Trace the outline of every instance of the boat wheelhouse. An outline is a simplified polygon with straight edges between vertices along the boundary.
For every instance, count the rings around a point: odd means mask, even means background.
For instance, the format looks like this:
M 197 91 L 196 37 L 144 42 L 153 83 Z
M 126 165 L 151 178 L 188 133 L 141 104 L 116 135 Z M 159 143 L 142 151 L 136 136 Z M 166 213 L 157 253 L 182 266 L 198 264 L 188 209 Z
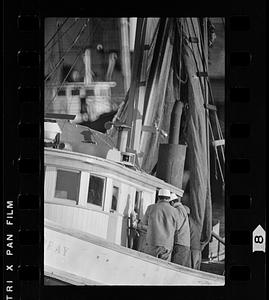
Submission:
M 120 245 L 127 246 L 128 218 L 132 211 L 136 211 L 141 219 L 148 205 L 155 203 L 156 191 L 161 188 L 166 188 L 182 196 L 183 191 L 161 180 L 142 171 L 133 169 L 127 165 L 102 158 L 80 153 L 75 153 L 70 151 L 46 148 L 45 151 L 45 217 L 50 220 L 69 228 L 77 229 L 100 237 Z

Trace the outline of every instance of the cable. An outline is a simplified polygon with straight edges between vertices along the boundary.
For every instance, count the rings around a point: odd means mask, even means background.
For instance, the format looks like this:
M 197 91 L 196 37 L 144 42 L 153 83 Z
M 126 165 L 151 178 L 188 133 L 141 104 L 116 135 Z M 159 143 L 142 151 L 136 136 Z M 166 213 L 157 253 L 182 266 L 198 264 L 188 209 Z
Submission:
M 81 35 L 84 31 L 87 26 L 87 24 L 89 21 L 88 19 L 87 23 L 84 24 L 81 28 L 81 29 L 71 45 L 68 49 L 63 55 L 55 66 L 53 70 L 45 77 L 45 81 L 47 81 L 50 77 L 57 69 L 61 64 L 63 62 L 63 58 L 64 58 L 77 42 Z
M 82 54 L 84 49 L 82 48 L 81 50 L 76 57 L 65 78 L 63 80 L 61 84 L 57 89 L 55 94 L 53 98 L 51 99 L 46 107 L 46 111 L 47 110 L 49 106 L 50 106 L 57 96 L 59 90 L 61 89 L 65 82 L 75 65 L 78 59 L 81 55 Z M 90 38 L 90 35 L 88 35 L 88 37 L 86 41 L 87 44 Z M 63 129 L 64 128 L 66 124 L 66 120 L 63 125 Z M 71 106 L 71 103 L 70 104 Z
M 59 25 L 56 31 L 46 44 L 44 47 L 45 49 L 48 45 L 53 39 L 61 29 L 65 23 L 66 23 L 69 18 L 67 18 L 63 21 L 64 22 L 60 24 L 62 25 Z
M 147 59 L 146 78 L 148 78 L 150 71 L 151 64 L 152 62 L 153 54 L 152 54 L 154 51 L 156 41 L 157 37 L 157 33 L 159 29 L 160 24 L 160 20 L 158 20 L 158 22 L 154 31 L 151 42 L 149 45 L 148 56 L 147 54 Z M 151 57 L 151 60 L 149 64 L 148 62 L 148 58 Z
M 220 172 L 223 183 L 224 181 L 224 177 L 222 171 L 218 154 L 217 149 L 215 149 L 216 156 Z M 210 132 L 212 136 L 213 141 L 214 139 L 214 135 L 210 120 L 210 118 L 208 115 L 209 121 L 208 119 L 209 123 Z M 192 51 L 195 62 L 195 63 L 197 70 L 198 71 L 199 71 L 198 66 L 198 64 L 196 60 L 194 50 L 192 45 L 192 49 L 190 48 Z M 200 51 L 199 47 L 198 46 L 199 55 L 203 65 L 204 69 L 206 69 L 204 64 L 205 62 Z M 211 86 L 208 80 L 206 80 L 207 83 L 209 87 L 210 93 L 210 95 L 213 99 L 212 89 L 211 91 Z M 199 78 L 200 86 L 201 88 L 204 100 L 205 102 L 205 96 L 203 92 L 202 85 L 200 77 Z M 196 32 L 194 28 L 194 23 L 193 25 L 192 19 L 191 21 L 195 35 L 196 39 L 197 37 Z M 223 158 L 224 163 L 225 161 L 223 149 L 221 146 L 221 148 Z M 187 23 L 187 29 L 190 37 L 190 33 L 189 28 Z M 219 134 L 219 124 L 217 121 L 217 128 Z M 201 36 L 200 39 L 202 42 Z
M 46 108 L 47 111 L 48 108 L 57 96 L 58 93 L 61 89 L 69 75 L 76 63 L 81 53 L 79 53 L 76 58 L 69 70 L 66 76 L 63 80 L 60 86 L 58 87 L 56 92 L 54 96 L 49 102 Z
M 63 59 L 73 47 L 76 43 L 85 29 L 86 25 L 87 26 L 86 22 L 81 28 L 81 29 L 71 45 L 68 49 L 63 55 L 55 66 L 53 70 L 45 77 L 45 81 L 49 79 L 50 77 L 57 69 L 63 61 Z
M 223 173 L 221 168 L 221 164 L 219 159 L 218 152 L 216 146 L 214 146 L 215 153 L 218 164 L 219 170 L 223 184 L 225 182 L 224 179 Z M 210 120 L 209 121 L 209 126 L 212 138 L 214 141 L 214 136 L 212 126 Z
M 79 19 L 80 18 L 75 18 L 74 22 L 66 29 L 58 39 L 62 38 L 75 24 Z M 55 40 L 53 44 L 47 49 L 45 50 L 45 54 L 55 45 L 58 40 Z
M 190 48 L 192 52 L 196 67 L 196 68 L 199 73 L 198 63 L 196 59 L 194 49 L 192 44 L 191 42 L 191 46 Z M 205 94 L 204 94 L 205 92 L 203 88 L 203 85 L 201 81 L 201 77 L 199 75 L 198 77 L 200 84 L 200 86 L 204 101 L 205 101 Z M 189 35 L 189 37 L 191 37 L 189 27 L 187 22 L 185 18 L 185 22 L 187 23 L 187 27 L 186 25 Z M 197 46 L 198 47 L 198 51 L 199 51 L 199 47 Z
M 223 137 L 219 122 L 216 111 L 215 111 L 214 115 L 215 117 L 215 121 L 219 138 L 222 139 L 223 139 Z M 198 48 L 200 57 L 203 64 L 204 69 L 207 73 L 208 71 L 208 69 L 206 67 L 205 56 L 204 52 L 199 50 L 199 46 Z M 213 104 L 215 104 L 215 103 L 211 86 L 209 77 L 207 77 L 206 80 L 208 86 L 211 99 Z M 221 146 L 222 157 L 224 162 L 225 162 L 225 157 L 223 147 Z M 192 25 L 195 35 L 196 39 L 197 37 L 192 20 L 191 21 Z M 200 40 L 203 48 L 203 40 L 200 35 Z M 214 136 L 213 137 L 214 139 Z

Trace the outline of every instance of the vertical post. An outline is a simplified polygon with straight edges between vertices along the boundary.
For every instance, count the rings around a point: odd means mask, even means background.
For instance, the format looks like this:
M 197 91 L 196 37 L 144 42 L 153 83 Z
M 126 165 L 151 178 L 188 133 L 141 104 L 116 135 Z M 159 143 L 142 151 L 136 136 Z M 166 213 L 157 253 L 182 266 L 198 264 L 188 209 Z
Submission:
M 141 80 L 142 65 L 143 61 L 144 53 L 144 46 L 146 27 L 147 22 L 146 18 L 139 18 L 137 24 L 136 36 L 135 41 L 135 48 L 133 60 L 132 71 L 132 82 L 130 87 L 129 96 L 129 110 L 127 113 L 128 118 L 127 125 L 131 126 L 132 129 L 128 138 L 128 146 L 130 149 L 134 149 L 134 138 L 136 134 L 139 134 L 136 129 L 136 121 L 138 117 L 138 93 L 137 89 L 139 88 Z
M 171 38 L 171 22 L 169 20 L 165 20 L 163 31 L 161 35 L 161 48 L 157 54 L 158 56 L 158 64 L 155 71 L 153 82 L 151 88 L 149 92 L 146 113 L 145 111 L 143 126 L 153 126 L 154 120 L 158 119 L 157 127 L 161 124 L 162 117 L 166 91 L 169 74 L 171 63 L 173 48 L 173 41 Z M 142 131 L 139 146 L 139 154 L 147 153 L 147 157 L 141 155 L 138 159 L 140 164 L 146 172 L 148 167 L 147 162 L 149 162 L 154 152 L 158 139 L 159 130 L 156 132 L 156 136 L 150 151 L 149 146 L 149 140 L 151 136 L 151 132 L 147 131 Z
M 122 152 L 126 152 L 126 148 L 127 144 L 129 129 L 131 129 L 127 126 L 121 125 L 118 129 L 118 135 L 117 146 L 118 150 Z
M 85 70 L 85 75 L 84 82 L 87 86 L 88 85 L 92 82 L 92 78 L 91 61 L 91 56 L 90 49 L 86 49 L 84 58 Z
M 141 70 L 141 74 L 138 89 L 138 97 L 136 102 L 135 103 L 135 112 L 136 116 L 134 122 L 134 134 L 132 135 L 133 149 L 138 152 L 140 145 L 140 139 L 141 135 L 142 127 L 144 105 L 146 86 L 146 69 L 147 63 L 146 65 L 147 60 L 147 56 L 145 52 L 141 55 L 143 55 Z M 144 51 L 144 45 L 142 45 Z
M 130 86 L 131 78 L 131 73 L 130 68 L 131 70 L 130 61 L 130 54 L 129 37 L 128 26 L 128 22 L 127 18 L 122 18 L 120 19 L 121 37 L 121 56 L 123 72 L 124 80 L 124 91 L 126 94 Z
M 134 51 L 135 41 L 137 22 L 137 18 L 130 18 L 130 51 Z
M 201 50 L 204 52 L 205 64 L 205 69 L 204 71 L 208 73 L 208 77 L 209 76 L 208 63 L 208 33 L 207 18 L 203 18 L 203 43 L 204 49 Z M 209 110 L 205 109 L 205 114 L 206 114 L 205 118 L 206 122 L 206 136 L 207 150 L 208 170 L 208 179 L 210 182 L 210 152 L 209 133 Z M 207 105 L 209 101 L 208 100 L 208 83 L 207 85 L 208 78 L 205 77 L 204 80 L 205 101 L 206 106 Z

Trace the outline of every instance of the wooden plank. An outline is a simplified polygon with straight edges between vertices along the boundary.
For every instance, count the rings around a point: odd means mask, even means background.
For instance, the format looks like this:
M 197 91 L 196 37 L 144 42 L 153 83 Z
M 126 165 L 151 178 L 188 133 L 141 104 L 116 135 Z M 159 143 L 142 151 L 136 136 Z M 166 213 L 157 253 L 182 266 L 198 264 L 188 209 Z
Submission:
M 213 111 L 217 111 L 217 109 L 215 105 L 208 104 L 204 104 L 204 107 L 209 110 Z
M 45 120 L 46 118 L 51 119 L 59 119 L 70 120 L 74 120 L 76 116 L 77 115 L 64 114 L 50 113 L 46 113 L 45 116 Z
M 212 141 L 212 144 L 214 147 L 221 146 L 225 145 L 225 140 L 223 139 L 219 140 Z

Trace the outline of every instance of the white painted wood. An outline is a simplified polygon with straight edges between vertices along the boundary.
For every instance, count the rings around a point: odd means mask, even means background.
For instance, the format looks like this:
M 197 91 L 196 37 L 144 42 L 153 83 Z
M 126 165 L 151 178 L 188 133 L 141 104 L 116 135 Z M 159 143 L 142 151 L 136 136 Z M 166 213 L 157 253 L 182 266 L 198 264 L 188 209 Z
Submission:
M 86 49 L 85 52 L 84 60 L 85 68 L 85 76 L 84 81 L 86 85 L 87 85 L 91 84 L 93 80 L 92 79 L 91 61 L 91 53 L 90 49 Z
M 121 244 L 122 236 L 123 214 L 119 212 L 121 210 L 122 204 L 126 202 L 126 199 L 124 191 L 123 193 L 122 183 L 121 183 L 117 180 L 108 179 L 109 184 L 110 182 L 109 188 L 107 185 L 107 187 L 111 192 L 109 196 L 110 198 L 108 202 L 109 214 L 109 218 L 107 236 L 107 240 L 115 243 L 120 245 Z M 119 188 L 118 200 L 117 205 L 117 210 L 112 212 L 111 208 L 112 196 L 113 187 L 115 186 Z
M 126 217 L 125 219 L 123 215 L 117 213 L 115 222 L 116 224 L 116 231 L 114 243 L 120 245 L 126 245 L 127 239 L 127 234 Z M 125 234 L 122 233 L 125 232 Z
M 134 51 L 135 40 L 136 32 L 137 18 L 129 18 L 130 26 L 129 24 L 130 35 L 129 33 L 130 41 L 130 51 Z
M 131 189 L 130 185 L 128 185 L 124 183 L 122 183 L 121 186 L 121 196 L 120 200 L 118 204 L 118 212 L 123 215 L 127 215 L 129 210 L 129 208 L 131 204 L 132 198 L 131 193 Z
M 89 172 L 82 171 L 81 173 L 80 182 L 79 199 L 78 205 L 86 206 L 88 193 L 89 181 L 90 176 Z
M 45 201 L 50 201 L 53 199 L 55 191 L 56 179 L 57 174 L 56 172 L 56 168 L 53 166 L 48 166 L 47 165 L 45 174 L 44 193 L 44 197 Z
M 121 38 L 121 59 L 123 71 L 124 81 L 124 90 L 125 94 L 126 94 L 130 86 L 131 78 L 131 64 L 130 53 L 129 36 L 128 19 L 126 18 L 120 18 Z
M 142 210 L 142 215 L 144 215 L 147 208 L 150 204 L 154 204 L 155 202 L 155 196 L 156 192 L 153 192 L 151 193 L 143 191 L 142 194 L 142 200 L 141 198 L 142 206 L 141 204 Z
M 105 193 L 104 210 L 106 212 L 110 212 L 111 204 L 112 200 L 113 186 L 113 180 L 111 178 L 107 178 L 106 181 Z
M 108 240 L 117 244 L 126 246 L 127 238 L 127 221 L 130 214 L 134 209 L 136 191 L 142 192 L 142 211 L 139 217 L 142 218 L 146 210 L 147 206 L 155 202 L 155 194 L 157 188 L 171 186 L 160 180 L 143 172 L 132 170 L 119 164 L 87 155 L 82 155 L 75 153 L 64 151 L 54 151 L 46 150 L 45 161 L 48 170 L 53 170 L 52 175 L 46 175 L 50 180 L 50 184 L 47 179 L 45 190 L 51 193 L 49 198 L 45 197 L 45 217 L 58 223 L 64 226 L 90 233 Z M 74 201 L 54 197 L 56 174 L 57 168 L 72 171 L 81 171 L 79 198 L 78 206 Z M 105 178 L 104 202 L 102 207 L 88 203 L 87 202 L 89 179 L 91 175 L 95 175 Z M 117 212 L 110 212 L 112 197 L 113 185 L 119 186 L 119 192 Z M 178 193 L 183 191 L 173 187 Z
M 107 233 L 109 214 L 107 213 L 91 210 L 83 207 L 72 205 L 74 206 L 70 206 L 53 203 L 49 203 L 45 202 L 44 207 L 44 212 L 45 218 L 60 224 L 67 228 L 71 228 L 79 230 L 83 232 L 87 232 L 100 237 L 105 238 L 107 237 Z
M 68 229 L 54 223 L 45 220 L 44 243 L 44 270 L 48 276 L 53 268 L 53 273 L 58 276 L 72 274 L 72 278 L 81 278 L 84 284 L 91 284 L 88 282 L 95 282 L 106 285 L 201 285 L 224 286 L 224 277 L 217 275 L 191 269 L 155 258 L 146 254 L 119 246 L 102 239 L 70 229 Z
M 121 215 L 116 212 L 114 212 L 109 214 L 108 228 L 107 233 L 107 238 L 105 238 L 109 241 L 120 245 L 121 243 L 121 235 L 122 219 L 122 215 Z
M 133 170 L 121 164 L 101 158 L 92 156 L 85 154 L 55 149 L 51 149 L 47 148 L 45 151 L 45 165 L 61 165 L 69 168 L 75 168 L 80 170 L 84 170 L 91 171 L 98 174 L 102 174 L 108 177 L 116 176 L 116 178 L 121 178 L 121 181 L 129 182 L 129 184 L 133 185 L 137 185 L 144 189 L 150 189 L 154 190 L 157 188 L 163 188 L 168 189 L 182 197 L 183 195 L 183 190 L 178 188 L 144 172 L 137 170 Z
M 91 280 L 87 280 L 87 279 L 74 275 L 74 274 L 59 270 L 52 267 L 46 266 L 46 270 L 44 270 L 44 276 L 45 276 L 59 280 L 70 284 L 73 285 L 81 286 L 86 285 L 100 285 L 100 283 L 95 282 Z M 46 285 L 46 283 L 43 284 Z

